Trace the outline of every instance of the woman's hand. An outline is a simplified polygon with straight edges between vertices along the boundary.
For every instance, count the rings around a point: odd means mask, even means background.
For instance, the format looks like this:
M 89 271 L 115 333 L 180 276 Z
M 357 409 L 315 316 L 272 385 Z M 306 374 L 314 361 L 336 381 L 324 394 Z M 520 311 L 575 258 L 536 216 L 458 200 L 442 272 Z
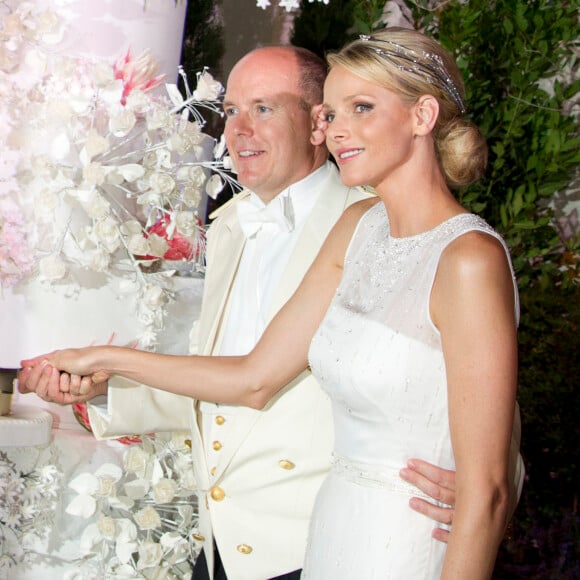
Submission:
M 59 350 L 43 355 L 21 361 L 24 372 L 23 376 L 26 380 L 26 389 L 35 391 L 41 396 L 51 393 L 53 397 L 56 396 L 55 387 L 57 381 L 53 371 L 60 371 L 58 378 L 58 385 L 60 393 L 68 393 L 73 396 L 86 396 L 94 389 L 94 385 L 106 382 L 111 374 L 102 368 L 103 351 L 107 347 L 86 347 L 88 348 Z M 29 373 L 25 372 L 30 369 Z
M 90 377 L 86 377 L 84 382 L 82 377 L 61 372 L 49 364 L 41 364 L 34 366 L 28 366 L 19 371 L 18 382 L 18 389 L 20 393 L 35 393 L 44 400 L 64 405 L 84 402 L 102 394 L 107 394 L 108 382 L 94 382 Z

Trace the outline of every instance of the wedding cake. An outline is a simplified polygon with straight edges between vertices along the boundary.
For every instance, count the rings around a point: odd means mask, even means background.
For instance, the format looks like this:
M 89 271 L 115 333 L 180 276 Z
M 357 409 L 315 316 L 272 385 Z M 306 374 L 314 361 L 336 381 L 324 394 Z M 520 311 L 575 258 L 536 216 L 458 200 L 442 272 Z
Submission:
M 165 92 L 164 84 L 177 82 L 186 0 L 5 0 L 0 7 L 0 124 L 11 129 L 0 137 L 0 368 L 18 368 L 22 359 L 61 348 L 110 343 L 155 348 L 164 315 L 176 309 L 175 300 L 183 283 L 173 291 L 169 276 L 143 274 L 133 258 L 140 248 L 151 249 L 141 233 L 120 237 L 118 230 L 146 220 L 142 204 L 124 193 L 131 186 L 144 197 L 154 195 L 153 186 L 143 187 L 143 169 L 177 179 L 178 166 L 170 168 L 167 158 L 144 153 L 137 163 L 130 154 L 133 147 L 150 145 L 151 135 L 138 128 L 125 128 L 128 107 L 120 107 L 114 100 L 131 101 L 132 122 L 150 126 L 150 117 L 169 133 L 171 126 L 166 114 L 181 97 L 173 95 L 165 110 L 147 96 Z M 14 395 L 13 418 L 19 405 L 42 407 L 50 411 L 60 428 L 79 428 L 69 408 L 62 410 L 31 395 Z M 171 136 L 175 149 L 181 152 L 188 146 L 208 158 L 206 137 L 195 124 L 179 121 L 183 134 Z M 102 154 L 104 141 L 117 166 L 98 167 L 96 151 Z M 201 287 L 195 289 L 195 298 L 183 318 L 195 319 L 201 296 Z M 96 95 L 108 107 L 105 121 L 95 105 Z M 112 207 L 119 217 L 120 229 L 107 217 Z M 191 184 L 199 177 L 189 168 Z M 163 179 L 158 187 L 166 195 Z M 32 246 L 35 254 L 26 254 Z
M 159 62 L 158 74 L 165 74 L 164 82 L 176 83 L 186 5 L 186 1 L 162 0 L 7 0 L 0 6 L 2 50 L 0 54 L 0 78 L 4 89 L 0 95 L 3 126 L 15 126 L 18 107 L 7 101 L 9 88 L 23 97 L 32 116 L 29 126 L 35 128 L 35 133 L 19 134 L 20 143 L 0 141 L 4 159 L 0 176 L 0 205 L 17 195 L 25 219 L 39 216 L 39 208 L 52 202 L 55 193 L 43 189 L 43 182 L 29 166 L 31 177 L 18 180 L 16 173 L 24 151 L 37 160 L 43 153 L 50 164 L 53 152 L 43 140 L 56 127 L 42 128 L 44 118 L 34 119 L 35 100 L 45 96 L 33 94 L 35 90 L 55 91 L 59 88 L 46 83 L 41 90 L 34 88 L 64 62 L 63 58 L 76 59 L 81 63 L 102 63 L 110 67 L 129 52 L 136 57 L 147 49 Z M 102 268 L 95 271 L 87 268 L 81 258 L 79 265 L 71 265 L 64 276 L 38 275 L 39 263 L 29 263 L 30 273 L 14 284 L 3 284 L 0 288 L 0 368 L 16 368 L 22 358 L 65 347 L 107 343 L 126 344 L 136 343 L 147 329 L 148 317 L 138 316 L 137 293 L 132 278 Z M 70 220 L 70 231 L 79 235 L 87 225 L 87 217 L 73 210 L 65 216 L 57 212 L 50 215 L 52 219 Z M 90 250 L 76 238 L 62 241 L 69 246 L 78 243 L 77 253 L 80 258 Z M 126 212 L 136 212 L 135 205 L 120 199 Z M 81 93 L 83 80 L 79 78 L 78 85 Z M 55 139 L 49 147 L 54 148 L 59 140 Z M 62 160 L 64 156 L 57 151 L 55 156 Z M 78 103 L 62 104 L 74 108 Z

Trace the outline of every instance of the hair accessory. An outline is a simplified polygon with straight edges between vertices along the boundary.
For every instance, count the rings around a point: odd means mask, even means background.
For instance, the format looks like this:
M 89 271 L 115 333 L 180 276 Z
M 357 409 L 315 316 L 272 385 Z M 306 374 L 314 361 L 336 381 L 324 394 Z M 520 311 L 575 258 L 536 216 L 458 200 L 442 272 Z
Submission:
M 375 52 L 393 62 L 398 69 L 422 76 L 429 83 L 448 93 L 456 104 L 463 115 L 466 111 L 465 103 L 454 81 L 448 72 L 440 56 L 431 52 L 423 51 L 420 53 L 394 42 L 377 38 L 367 35 L 360 35 L 359 38 L 364 42 L 372 41 L 388 45 L 393 48 L 381 48 L 371 47 Z M 405 64 L 400 64 L 401 59 Z

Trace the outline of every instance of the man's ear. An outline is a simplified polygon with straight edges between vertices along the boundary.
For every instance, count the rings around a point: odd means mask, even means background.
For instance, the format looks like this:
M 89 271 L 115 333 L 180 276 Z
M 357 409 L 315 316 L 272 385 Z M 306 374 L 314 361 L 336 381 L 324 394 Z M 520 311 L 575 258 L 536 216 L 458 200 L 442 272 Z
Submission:
M 322 105 L 315 105 L 311 111 L 311 123 L 312 125 L 310 141 L 312 145 L 317 146 L 323 145 L 325 143 L 326 135 L 326 129 L 328 124 L 324 117 Z
M 417 102 L 414 107 L 415 122 L 415 126 L 414 128 L 416 136 L 423 136 L 429 134 L 433 129 L 437 120 L 439 112 L 439 104 L 436 98 L 431 95 L 423 95 Z

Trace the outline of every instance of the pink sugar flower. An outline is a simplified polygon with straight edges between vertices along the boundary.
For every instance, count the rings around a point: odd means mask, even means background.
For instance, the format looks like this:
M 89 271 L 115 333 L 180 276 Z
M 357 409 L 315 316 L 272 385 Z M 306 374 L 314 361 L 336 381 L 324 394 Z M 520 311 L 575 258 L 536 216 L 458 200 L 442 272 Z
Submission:
M 158 62 L 150 54 L 148 50 L 143 51 L 137 59 L 133 59 L 130 48 L 124 57 L 117 60 L 113 67 L 115 79 L 123 81 L 123 90 L 121 102 L 124 105 L 129 94 L 136 89 L 147 92 L 161 85 L 165 74 L 157 75 L 158 67 Z

